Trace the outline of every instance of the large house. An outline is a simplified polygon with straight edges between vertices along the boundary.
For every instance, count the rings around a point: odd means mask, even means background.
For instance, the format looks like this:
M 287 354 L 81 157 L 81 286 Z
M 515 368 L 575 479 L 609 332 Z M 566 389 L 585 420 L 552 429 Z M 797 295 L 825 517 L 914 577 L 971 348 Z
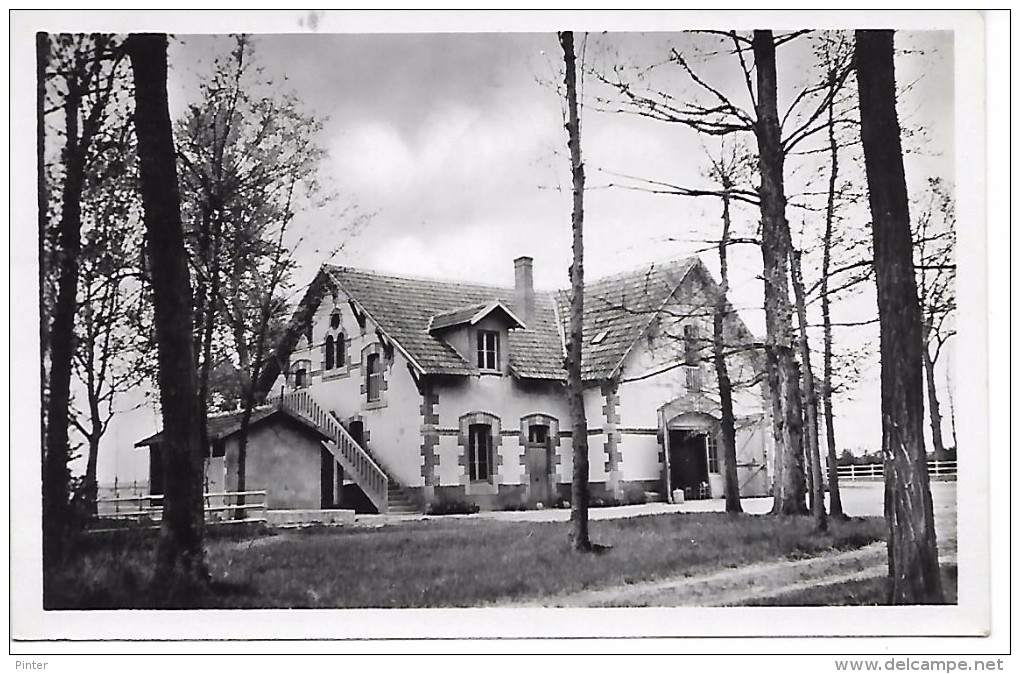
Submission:
M 268 403 L 253 414 L 246 465 L 247 489 L 266 489 L 269 508 L 326 508 L 359 505 L 383 512 L 424 509 L 451 501 L 472 503 L 486 509 L 552 506 L 570 499 L 572 432 L 566 397 L 564 360 L 569 291 L 535 292 L 531 257 L 515 259 L 515 287 L 507 288 L 395 276 L 325 265 L 309 288 L 263 380 L 269 391 Z M 585 289 L 582 365 L 592 501 L 609 503 L 723 497 L 723 459 L 717 438 L 720 413 L 712 354 L 712 308 L 720 290 L 698 258 L 694 257 L 588 282 Z M 759 351 L 750 332 L 733 310 L 727 313 L 724 330 L 737 424 L 737 470 L 741 495 L 765 495 L 770 488 L 771 433 Z M 236 486 L 238 413 L 211 418 L 207 482 L 213 488 Z M 139 442 L 158 452 L 159 435 Z

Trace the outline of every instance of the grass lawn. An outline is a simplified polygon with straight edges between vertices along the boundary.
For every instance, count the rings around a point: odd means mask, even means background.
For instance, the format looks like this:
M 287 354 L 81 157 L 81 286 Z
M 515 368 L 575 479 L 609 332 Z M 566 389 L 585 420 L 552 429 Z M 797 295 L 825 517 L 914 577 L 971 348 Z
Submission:
M 889 586 L 887 577 L 883 576 L 864 580 L 807 588 L 775 597 L 755 601 L 748 604 L 754 606 L 867 606 L 886 605 Z M 947 604 L 958 604 L 957 583 L 957 565 L 944 565 L 941 569 L 943 586 Z
M 239 538 L 208 540 L 208 557 L 214 584 L 209 594 L 183 602 L 192 607 L 308 607 L 463 607 L 686 574 L 695 574 L 762 561 L 814 555 L 828 550 L 857 548 L 884 537 L 885 525 L 879 517 L 832 523 L 829 534 L 814 534 L 810 517 L 784 518 L 714 513 L 660 515 L 591 522 L 591 540 L 605 548 L 594 554 L 574 554 L 567 544 L 567 524 L 504 522 L 483 519 L 429 520 L 373 529 L 320 527 Z M 45 597 L 47 608 L 150 607 L 145 589 L 151 581 L 154 545 L 152 538 L 129 543 L 95 545 L 47 582 Z

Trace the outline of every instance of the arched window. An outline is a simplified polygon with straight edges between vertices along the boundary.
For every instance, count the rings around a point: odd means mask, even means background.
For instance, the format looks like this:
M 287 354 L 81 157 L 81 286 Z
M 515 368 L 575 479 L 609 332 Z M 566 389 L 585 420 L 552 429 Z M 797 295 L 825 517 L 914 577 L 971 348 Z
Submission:
M 325 341 L 325 360 L 324 369 L 329 370 L 333 369 L 335 360 L 334 355 L 334 336 L 328 335 Z
M 493 459 L 492 454 L 493 443 L 492 438 L 492 428 L 490 424 L 480 423 L 469 424 L 469 453 L 468 457 L 469 477 L 470 481 L 488 481 L 492 476 Z
M 379 354 L 373 353 L 367 356 L 366 365 L 366 388 L 367 398 L 369 402 L 379 401 L 382 381 L 382 366 Z
M 332 329 L 336 329 L 340 327 L 341 321 L 341 317 L 339 311 L 335 311 L 331 314 L 330 321 L 330 326 Z
M 346 366 L 346 342 L 344 333 L 340 332 L 336 337 L 335 358 L 335 363 L 338 368 Z

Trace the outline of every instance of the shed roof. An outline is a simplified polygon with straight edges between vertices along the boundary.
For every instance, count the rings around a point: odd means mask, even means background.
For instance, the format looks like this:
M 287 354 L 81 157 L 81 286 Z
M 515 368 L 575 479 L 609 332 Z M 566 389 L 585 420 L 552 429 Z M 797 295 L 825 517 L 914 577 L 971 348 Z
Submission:
M 207 416 L 207 430 L 210 441 L 219 440 L 224 440 L 238 432 L 242 421 L 243 411 L 231 411 Z M 249 424 L 249 429 L 260 425 L 276 415 L 283 415 L 306 426 L 311 426 L 308 422 L 288 410 L 275 405 L 265 405 L 253 409 Z M 161 431 L 135 443 L 135 447 L 149 446 L 159 444 L 163 441 L 163 432 Z

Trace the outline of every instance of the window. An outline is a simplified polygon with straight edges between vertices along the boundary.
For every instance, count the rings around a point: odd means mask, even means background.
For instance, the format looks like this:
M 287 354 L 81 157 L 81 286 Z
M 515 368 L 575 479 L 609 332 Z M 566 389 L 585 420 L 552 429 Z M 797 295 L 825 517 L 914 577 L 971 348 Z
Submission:
M 225 440 L 221 438 L 222 439 L 210 439 L 210 444 L 209 451 L 205 454 L 206 458 L 217 458 L 225 456 Z
M 341 323 L 341 317 L 339 311 L 335 311 L 331 314 L 330 321 L 330 328 L 335 329 L 339 328 Z
M 330 370 L 334 368 L 335 354 L 334 339 L 332 335 L 327 335 L 325 342 L 325 359 L 324 370 Z
M 487 424 L 470 424 L 469 429 L 469 477 L 471 481 L 487 481 L 491 478 L 492 458 L 492 441 L 491 426 Z
M 311 362 L 305 359 L 294 361 L 290 369 L 293 374 L 293 384 L 295 388 L 304 388 L 310 385 L 310 378 Z
M 478 330 L 477 335 L 477 361 L 479 369 L 488 370 L 500 370 L 499 344 L 499 333 L 495 331 Z
M 346 366 L 346 342 L 344 333 L 340 332 L 336 337 L 335 358 L 335 366 L 339 368 Z
M 698 337 L 698 326 L 694 324 L 686 324 L 683 329 L 684 357 L 685 364 L 689 366 L 694 366 L 698 365 L 700 360 L 699 354 Z
M 366 365 L 366 389 L 368 402 L 372 402 L 380 400 L 380 395 L 382 388 L 382 366 L 379 354 L 372 353 L 367 356 Z
M 708 471 L 711 473 L 720 473 L 719 466 L 718 451 L 716 435 L 713 433 L 708 433 L 706 436 L 706 440 L 708 459 Z
M 528 433 L 528 445 L 546 446 L 549 438 L 549 426 L 545 425 L 530 425 Z
M 685 381 L 686 387 L 689 393 L 701 393 L 703 389 L 702 378 L 702 371 L 698 365 L 684 366 L 685 374 Z

